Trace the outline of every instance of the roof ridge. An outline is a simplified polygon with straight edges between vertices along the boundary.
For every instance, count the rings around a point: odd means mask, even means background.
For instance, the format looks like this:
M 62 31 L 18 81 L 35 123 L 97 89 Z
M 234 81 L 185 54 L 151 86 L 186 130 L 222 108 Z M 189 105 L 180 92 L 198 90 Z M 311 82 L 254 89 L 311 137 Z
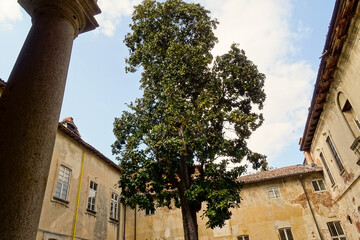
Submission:
M 268 171 L 260 172 L 243 176 L 239 177 L 237 181 L 241 181 L 245 183 L 252 183 L 259 182 L 276 179 L 288 177 L 305 174 L 316 172 L 323 172 L 322 167 L 318 166 L 313 166 L 305 164 L 306 165 L 300 164 L 296 164 L 298 165 L 292 165 L 272 170 Z

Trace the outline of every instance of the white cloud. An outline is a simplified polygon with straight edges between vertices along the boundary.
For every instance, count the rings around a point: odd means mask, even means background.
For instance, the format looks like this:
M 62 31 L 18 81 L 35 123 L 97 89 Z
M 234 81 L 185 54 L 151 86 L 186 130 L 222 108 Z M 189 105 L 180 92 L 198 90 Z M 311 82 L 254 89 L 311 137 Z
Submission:
M 117 25 L 121 22 L 122 17 L 131 15 L 134 9 L 134 6 L 140 3 L 142 0 L 121 0 L 123 1 L 115 0 L 99 0 L 98 4 L 102 12 L 101 14 L 96 16 L 97 21 L 98 21 L 100 26 L 98 30 L 99 31 L 107 36 L 112 37 L 116 30 Z
M 11 30 L 13 27 L 12 23 L 23 18 L 20 10 L 20 5 L 14 0 L 1 0 L 0 3 L 0 29 L 6 29 Z
M 310 81 L 315 77 L 315 73 L 311 69 L 309 64 L 302 62 L 297 62 L 292 64 L 278 63 L 270 71 L 267 75 L 265 90 L 267 94 L 267 100 L 264 108 L 265 124 L 254 134 L 249 145 L 261 153 L 268 155 L 270 160 L 280 152 L 283 148 L 291 143 L 297 143 L 301 134 L 301 130 L 305 122 L 307 113 L 307 108 L 309 105 L 307 94 L 311 92 L 311 86 Z
M 292 34 L 288 25 L 289 12 L 291 12 L 291 6 L 288 0 L 255 0 L 251 1 L 245 0 L 227 0 L 221 1 L 221 5 L 215 0 L 201 1 L 210 9 L 214 17 L 218 19 L 220 23 L 216 31 L 216 34 L 219 40 L 219 44 L 214 48 L 214 54 L 218 55 L 228 51 L 230 46 L 234 42 L 239 43 L 241 48 L 245 49 L 247 55 L 257 64 L 262 68 L 272 65 L 273 61 L 279 59 L 292 51 L 293 46 L 289 40 Z
M 260 71 L 266 74 L 265 90 L 267 97 L 264 109 L 265 122 L 262 127 L 255 132 L 248 145 L 254 150 L 267 155 L 270 162 L 289 144 L 297 144 L 298 140 L 302 133 L 301 131 L 306 119 L 308 104 L 308 96 L 311 91 L 311 80 L 315 78 L 315 73 L 309 64 L 303 61 L 292 62 L 288 60 L 301 51 L 295 44 L 300 38 L 306 37 L 311 31 L 299 23 L 297 29 L 289 29 L 292 7 L 290 0 L 224 0 L 220 2 L 216 0 L 202 0 L 201 3 L 211 10 L 213 17 L 217 18 L 220 23 L 216 31 L 219 43 L 213 51 L 214 55 L 220 55 L 228 51 L 232 43 L 239 43 L 241 48 L 245 50 L 246 54 L 258 67 Z

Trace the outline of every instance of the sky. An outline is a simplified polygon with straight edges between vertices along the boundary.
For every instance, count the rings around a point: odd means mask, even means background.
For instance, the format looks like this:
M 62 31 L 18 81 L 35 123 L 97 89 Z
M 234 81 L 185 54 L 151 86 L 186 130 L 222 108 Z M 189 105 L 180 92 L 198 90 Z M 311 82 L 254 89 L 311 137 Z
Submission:
M 336 0 L 193 0 L 209 9 L 213 18 L 217 18 L 220 23 L 215 33 L 219 40 L 213 51 L 214 56 L 226 53 L 232 43 L 238 43 L 240 48 L 244 49 L 248 58 L 258 66 L 259 71 L 266 75 L 265 90 L 267 97 L 263 111 L 265 119 L 263 126 L 256 131 L 249 141 L 249 146 L 252 150 L 266 155 L 270 166 L 279 167 L 303 163 L 304 157 L 299 148 L 299 141 L 303 133 L 315 81 L 334 5 Z M 98 0 L 98 4 L 102 11 L 96 18 L 100 25 L 96 30 L 79 35 L 74 41 L 64 98 L 59 121 L 67 117 L 73 117 L 83 139 L 113 161 L 116 157 L 111 154 L 111 144 L 116 140 L 112 131 L 115 117 L 120 117 L 123 111 L 127 109 L 126 104 L 142 96 L 142 92 L 139 88 L 140 72 L 132 73 L 125 73 L 125 59 L 129 53 L 123 42 L 125 34 L 130 31 L 129 27 L 133 6 L 142 2 L 137 0 Z M 0 0 L 0 78 L 6 82 L 31 26 L 31 19 L 14 0 Z

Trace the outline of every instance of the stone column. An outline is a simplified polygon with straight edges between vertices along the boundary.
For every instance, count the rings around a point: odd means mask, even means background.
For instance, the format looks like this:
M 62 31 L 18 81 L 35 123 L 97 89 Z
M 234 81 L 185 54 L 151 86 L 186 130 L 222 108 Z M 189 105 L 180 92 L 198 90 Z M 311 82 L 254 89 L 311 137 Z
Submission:
M 56 134 L 70 58 L 73 41 L 78 34 L 98 27 L 93 15 L 100 13 L 96 0 L 19 0 L 20 5 L 31 15 L 33 24 L 25 41 L 0 100 L 0 223 L 0 229 L 1 239 L 35 239 L 37 231 Z

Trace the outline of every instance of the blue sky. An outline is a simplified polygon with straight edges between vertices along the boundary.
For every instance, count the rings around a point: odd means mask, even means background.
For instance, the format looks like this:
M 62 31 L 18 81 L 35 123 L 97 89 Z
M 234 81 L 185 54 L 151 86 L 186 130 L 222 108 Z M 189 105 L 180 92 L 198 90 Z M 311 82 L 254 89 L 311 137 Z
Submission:
M 265 88 L 267 95 L 264 111 L 265 123 L 254 135 L 248 145 L 254 150 L 267 155 L 271 166 L 279 167 L 302 163 L 304 156 L 299 150 L 298 140 L 302 135 L 319 64 L 334 5 L 334 0 L 197 0 L 206 7 L 221 22 L 216 31 L 220 43 L 213 50 L 213 55 L 220 55 L 228 51 L 232 42 L 239 43 L 249 57 L 267 77 Z M 135 0 L 99 0 L 98 3 L 103 13 L 97 17 L 100 26 L 97 30 L 79 35 L 74 42 L 62 109 L 59 121 L 66 117 L 72 116 L 84 140 L 95 147 L 110 159 L 115 160 L 115 156 L 111 154 L 111 145 L 115 139 L 112 132 L 112 125 L 115 117 L 120 117 L 125 105 L 141 95 L 139 88 L 140 72 L 125 74 L 125 59 L 129 53 L 123 42 L 124 36 L 129 30 L 128 26 L 131 22 L 132 6 L 141 1 Z M 0 0 L 0 78 L 7 80 L 31 25 L 31 19 L 14 0 Z

